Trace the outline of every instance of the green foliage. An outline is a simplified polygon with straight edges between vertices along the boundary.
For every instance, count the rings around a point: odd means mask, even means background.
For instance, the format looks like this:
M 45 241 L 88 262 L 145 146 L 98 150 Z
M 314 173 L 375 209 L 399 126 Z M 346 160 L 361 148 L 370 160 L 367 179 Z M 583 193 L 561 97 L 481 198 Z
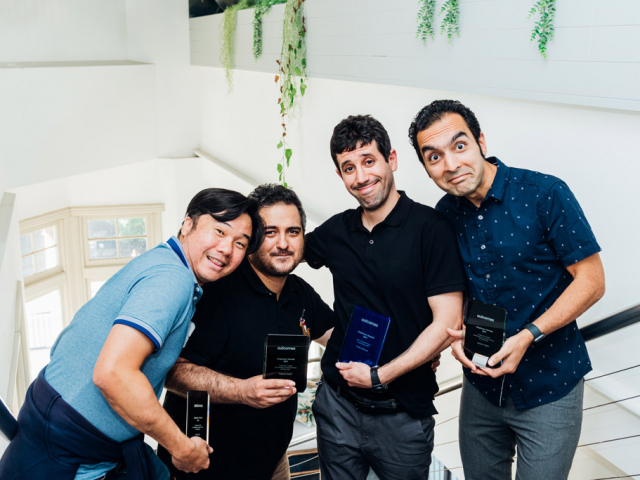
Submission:
M 555 0 L 539 0 L 534 5 L 530 11 L 527 18 L 529 18 L 537 12 L 539 13 L 540 17 L 539 21 L 535 23 L 530 40 L 534 41 L 537 37 L 538 41 L 538 48 L 542 57 L 546 59 L 547 43 L 554 37 L 554 28 L 553 23 L 555 15 Z
M 282 44 L 280 59 L 276 61 L 280 70 L 274 79 L 279 86 L 280 96 L 278 100 L 283 129 L 280 141 L 277 147 L 283 150 L 283 155 L 277 167 L 280 181 L 285 187 L 289 187 L 286 181 L 286 170 L 289 166 L 293 151 L 288 146 L 286 139 L 287 133 L 286 128 L 287 120 L 295 115 L 300 100 L 307 88 L 306 59 L 306 35 L 304 11 L 304 0 L 287 0 L 284 14 Z
M 420 9 L 417 18 L 418 26 L 416 38 L 421 38 L 425 46 L 427 45 L 427 37 L 431 37 L 432 41 L 434 39 L 435 33 L 433 24 L 434 20 L 436 5 L 436 0 L 419 0 Z
M 459 10 L 459 0 L 446 0 L 441 9 L 439 15 L 444 15 L 440 33 L 444 35 L 445 31 L 450 44 L 454 34 L 460 35 L 459 28 L 460 13 Z
M 222 65 L 225 69 L 225 73 L 230 93 L 232 89 L 232 73 L 234 58 L 234 40 L 237 23 L 237 14 L 238 10 L 249 8 L 254 5 L 254 0 L 241 0 L 236 4 L 228 7 L 224 10 L 224 14 L 220 37 L 221 42 L 220 61 Z
M 262 54 L 262 17 L 268 13 L 273 5 L 285 3 L 287 0 L 256 0 L 255 7 L 253 25 L 253 54 L 256 61 Z

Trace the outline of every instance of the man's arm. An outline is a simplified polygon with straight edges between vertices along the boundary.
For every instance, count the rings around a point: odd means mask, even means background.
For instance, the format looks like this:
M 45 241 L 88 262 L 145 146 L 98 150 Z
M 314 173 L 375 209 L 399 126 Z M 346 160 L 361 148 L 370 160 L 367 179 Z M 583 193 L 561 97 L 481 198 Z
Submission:
M 316 342 L 324 347 L 326 347 L 329 340 L 334 329 L 335 328 L 330 328 L 332 329 L 327 330 L 322 336 L 314 340 Z
M 144 360 L 154 351 L 154 345 L 148 337 L 136 329 L 124 325 L 116 324 L 112 328 L 96 362 L 93 373 L 94 384 L 98 387 L 111 407 L 129 424 L 141 432 L 150 436 L 156 440 L 171 453 L 173 463 L 177 468 L 186 472 L 196 472 L 209 467 L 209 454 L 213 450 L 199 437 L 189 438 L 183 434 L 158 402 L 154 391 L 146 376 L 140 370 Z
M 388 384 L 397 378 L 418 367 L 435 357 L 452 343 L 453 339 L 447 334 L 447 328 L 460 329 L 462 320 L 462 303 L 463 297 L 462 292 L 453 292 L 434 296 L 428 298 L 429 305 L 433 313 L 433 322 L 424 330 L 407 350 L 390 362 L 379 368 L 378 373 L 381 383 Z M 363 388 L 371 388 L 370 367 L 363 363 L 338 363 L 337 366 L 342 376 L 348 381 L 349 386 Z
M 232 377 L 219 373 L 208 368 L 191 363 L 185 358 L 179 357 L 176 363 L 168 373 L 165 384 L 165 388 L 180 396 L 185 397 L 188 390 L 197 390 L 209 392 L 212 403 L 234 404 L 245 404 L 255 408 L 266 408 L 286 400 L 296 392 L 295 383 L 289 380 L 264 379 L 261 374 L 244 380 Z
M 604 295 L 605 289 L 605 282 L 604 271 L 599 254 L 597 253 L 565 268 L 575 278 L 571 283 L 547 311 L 532 323 L 539 328 L 543 334 L 548 335 L 570 323 L 586 311 Z M 500 350 L 489 359 L 489 365 L 494 365 L 503 360 L 503 364 L 498 368 L 477 369 L 485 374 L 495 378 L 515 371 L 526 351 L 533 341 L 533 336 L 528 330 L 524 329 L 508 339 Z

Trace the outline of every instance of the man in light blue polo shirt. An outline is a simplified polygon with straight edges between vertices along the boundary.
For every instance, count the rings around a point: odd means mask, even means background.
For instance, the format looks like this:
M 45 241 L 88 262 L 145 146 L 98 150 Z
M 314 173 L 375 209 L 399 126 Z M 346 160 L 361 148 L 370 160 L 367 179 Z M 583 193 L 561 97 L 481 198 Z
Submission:
M 168 450 L 176 467 L 187 472 L 195 472 L 208 467 L 210 448 L 200 437 L 189 438 L 180 431 L 158 402 L 167 372 L 173 365 L 187 339 L 191 318 L 202 293 L 202 285 L 228 275 L 239 265 L 246 254 L 252 252 L 260 240 L 262 226 L 255 203 L 239 193 L 220 189 L 206 189 L 196 195 L 190 203 L 179 235 L 131 261 L 107 282 L 93 299 L 78 311 L 71 323 L 61 334 L 51 351 L 51 362 L 31 386 L 18 419 L 20 429 L 0 461 L 0 478 L 10 480 L 42 478 L 95 480 L 103 478 L 121 463 L 126 463 L 127 479 L 168 479 L 168 472 L 142 440 L 141 433 L 149 435 Z

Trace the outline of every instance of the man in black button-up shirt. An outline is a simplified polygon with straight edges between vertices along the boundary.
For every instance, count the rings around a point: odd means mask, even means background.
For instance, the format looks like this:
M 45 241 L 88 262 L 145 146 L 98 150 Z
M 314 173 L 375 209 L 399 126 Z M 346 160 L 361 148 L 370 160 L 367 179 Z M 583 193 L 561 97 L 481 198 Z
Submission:
M 291 190 L 278 185 L 262 185 L 249 196 L 257 201 L 264 224 L 264 239 L 259 249 L 222 283 L 218 281 L 204 286 L 204 292 L 193 318 L 196 327 L 176 364 L 167 377 L 166 385 L 169 390 L 164 406 L 179 427 L 184 430 L 186 415 L 186 390 L 208 391 L 211 396 L 209 440 L 213 450 L 209 469 L 185 476 L 171 465 L 171 459 L 161 447 L 158 454 L 177 479 L 194 478 L 223 480 L 280 480 L 289 478 L 289 469 L 285 453 L 291 439 L 297 407 L 297 396 L 291 380 L 262 379 L 265 339 L 268 334 L 303 334 L 300 322 L 303 317 L 313 339 L 325 345 L 334 324 L 334 313 L 304 280 L 291 274 L 302 258 L 304 242 L 305 215 L 297 195 Z
M 485 158 L 487 148 L 484 136 L 473 112 L 455 100 L 438 100 L 421 110 L 411 126 L 410 136 L 419 159 L 434 182 L 447 193 L 435 207 L 451 219 L 455 227 L 466 272 L 471 299 L 507 309 L 507 339 L 500 351 L 490 358 L 488 363 L 499 368 L 479 368 L 466 358 L 457 340 L 452 347 L 453 354 L 466 367 L 461 402 L 460 425 L 460 445 L 465 477 L 469 480 L 510 480 L 516 444 L 518 449 L 517 479 L 567 479 L 579 437 L 582 419 L 583 377 L 592 369 L 589 357 L 575 320 L 604 294 L 604 274 L 598 253 L 600 248 L 581 208 L 566 183 L 550 175 L 507 166 L 494 157 Z
M 324 382 L 319 388 L 313 408 L 318 426 L 318 442 L 322 477 L 326 480 L 363 480 L 371 467 L 381 479 L 427 479 L 433 442 L 433 398 L 438 389 L 430 361 L 451 343 L 446 328 L 459 328 L 462 316 L 462 293 L 466 286 L 452 226 L 444 216 L 433 209 L 410 200 L 404 193 L 396 190 L 393 174 L 397 167 L 397 157 L 384 127 L 371 116 L 354 116 L 342 121 L 335 129 L 331 141 L 331 151 L 338 173 L 348 191 L 359 202 L 360 208 L 337 214 L 307 236 L 305 258 L 312 268 L 328 267 L 333 277 L 337 323 L 322 361 Z M 355 305 L 388 317 L 391 321 L 377 370 L 362 363 L 337 363 L 352 311 Z

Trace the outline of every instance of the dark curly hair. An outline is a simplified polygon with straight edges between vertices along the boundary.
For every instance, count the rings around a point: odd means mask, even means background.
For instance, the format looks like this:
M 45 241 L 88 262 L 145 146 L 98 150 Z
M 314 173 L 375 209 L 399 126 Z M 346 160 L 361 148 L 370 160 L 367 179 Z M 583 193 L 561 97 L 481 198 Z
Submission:
M 375 139 L 379 151 L 388 163 L 391 149 L 391 143 L 387 132 L 380 122 L 370 115 L 357 115 L 355 116 L 350 116 L 340 122 L 334 129 L 330 142 L 331 155 L 336 168 L 340 169 L 337 159 L 337 155 L 355 150 L 357 148 L 371 144 Z
M 448 114 L 458 114 L 463 118 L 479 146 L 479 140 L 481 132 L 480 125 L 474 113 L 467 107 L 460 102 L 455 100 L 436 100 L 419 111 L 415 117 L 409 129 L 409 139 L 415 150 L 421 164 L 425 164 L 418 144 L 417 137 L 418 133 L 427 129 L 436 122 L 441 120 Z
M 246 253 L 247 255 L 255 252 L 262 242 L 263 236 L 263 224 L 258 212 L 258 206 L 255 200 L 246 197 L 240 193 L 230 190 L 218 188 L 207 188 L 196 194 L 189 203 L 185 216 L 192 219 L 194 229 L 196 226 L 199 218 L 203 215 L 209 215 L 219 222 L 226 222 L 237 218 L 244 213 L 248 214 L 252 222 L 252 233 Z M 179 230 L 178 237 L 182 234 Z
M 296 193 L 291 189 L 278 184 L 270 184 L 264 184 L 257 187 L 248 195 L 248 198 L 254 200 L 257 204 L 259 209 L 279 204 L 292 205 L 296 206 L 300 215 L 303 234 L 306 228 L 306 214 L 303 208 L 300 200 Z

